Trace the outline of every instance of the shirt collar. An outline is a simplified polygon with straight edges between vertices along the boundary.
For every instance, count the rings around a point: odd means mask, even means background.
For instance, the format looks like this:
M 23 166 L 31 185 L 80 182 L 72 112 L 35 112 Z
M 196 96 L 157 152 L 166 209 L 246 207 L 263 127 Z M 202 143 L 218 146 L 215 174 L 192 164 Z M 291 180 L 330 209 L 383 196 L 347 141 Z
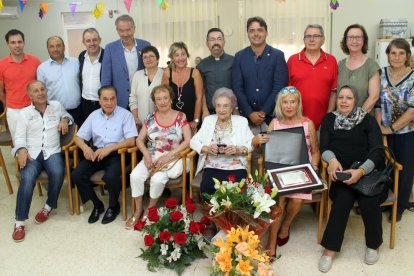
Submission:
M 100 110 L 100 114 L 104 117 L 106 117 L 110 118 L 114 116 L 118 109 L 118 104 L 113 111 L 109 116 L 104 113 L 102 107 L 98 110 Z
M 11 52 L 7 57 L 7 61 L 10 63 L 16 63 L 18 62 L 14 61 L 11 55 Z M 24 52 L 23 57 L 23 58 L 21 62 L 20 63 L 24 61 L 28 60 L 28 58 L 26 54 Z
M 307 48 L 303 48 L 301 52 L 300 52 L 298 56 L 298 60 L 308 60 L 305 54 L 305 49 Z M 323 60 L 327 60 L 328 58 L 327 54 L 322 50 L 322 49 L 321 47 L 320 52 L 321 54 L 318 60 L 318 61 L 322 58 Z
M 224 50 L 221 56 L 220 54 L 219 58 L 218 56 L 217 58 L 211 55 L 211 58 L 214 60 L 222 60 L 224 58 L 225 54 Z
M 96 58 L 96 60 L 99 60 L 102 53 L 102 48 L 100 47 L 99 53 Z M 89 57 L 88 51 L 86 51 L 84 55 L 85 59 Z
M 65 55 L 62 63 L 63 65 L 65 62 L 69 62 L 69 60 Z M 51 58 L 49 58 L 49 62 L 52 64 L 53 63 L 58 64 L 60 63 L 58 63 Z
M 124 45 L 121 39 L 120 41 L 122 46 L 124 50 L 127 49 Z M 135 38 L 134 37 L 135 47 L 134 48 L 138 47 L 137 46 L 137 42 Z

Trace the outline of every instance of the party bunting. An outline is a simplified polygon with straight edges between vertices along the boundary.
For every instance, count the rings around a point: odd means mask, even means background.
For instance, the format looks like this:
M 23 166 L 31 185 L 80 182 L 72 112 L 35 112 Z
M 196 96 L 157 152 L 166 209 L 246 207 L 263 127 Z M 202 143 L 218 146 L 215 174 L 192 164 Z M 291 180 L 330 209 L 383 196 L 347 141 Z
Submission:
M 105 7 L 105 3 L 98 3 L 96 6 L 94 11 L 92 12 L 96 19 L 97 19 L 103 15 Z
M 19 3 L 19 7 L 20 5 L 21 12 L 23 12 L 26 5 L 27 0 L 20 0 L 18 1 Z
M 332 10 L 336 10 L 339 6 L 339 2 L 336 0 L 330 0 L 330 7 Z
M 75 4 L 77 3 L 70 3 L 69 6 L 73 17 L 75 14 L 77 5 Z
M 2 0 L 0 0 L 0 10 L 4 9 L 3 8 L 3 5 Z
M 39 12 L 38 14 L 41 19 L 43 19 L 44 15 L 47 13 L 48 9 L 48 3 L 41 3 L 40 6 Z
M 162 10 L 166 11 L 168 8 L 168 4 L 166 0 L 157 0 L 157 2 L 160 8 L 162 8 Z
M 124 3 L 126 8 L 128 12 L 129 14 L 130 12 L 130 11 L 132 0 L 124 0 Z

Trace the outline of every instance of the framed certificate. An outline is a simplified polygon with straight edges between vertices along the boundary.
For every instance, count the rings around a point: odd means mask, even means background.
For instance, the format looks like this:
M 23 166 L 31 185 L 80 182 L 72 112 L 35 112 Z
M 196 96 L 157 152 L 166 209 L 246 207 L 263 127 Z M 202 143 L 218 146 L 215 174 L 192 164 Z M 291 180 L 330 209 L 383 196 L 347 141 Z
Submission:
M 305 192 L 324 188 L 323 184 L 313 169 L 310 164 L 302 164 L 304 165 L 299 165 L 276 169 L 268 170 L 267 171 L 270 179 L 273 183 L 279 190 L 279 195 L 287 195 L 295 193 Z

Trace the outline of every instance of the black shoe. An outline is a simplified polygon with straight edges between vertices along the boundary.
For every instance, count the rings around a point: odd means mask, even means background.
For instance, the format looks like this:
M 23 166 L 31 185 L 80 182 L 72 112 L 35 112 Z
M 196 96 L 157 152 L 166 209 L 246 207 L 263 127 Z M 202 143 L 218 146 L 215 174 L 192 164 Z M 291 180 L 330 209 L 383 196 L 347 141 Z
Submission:
M 108 207 L 107 211 L 105 213 L 102 220 L 102 224 L 106 224 L 110 223 L 115 220 L 117 216 L 120 212 L 120 208 L 119 205 L 115 207 Z
M 396 214 L 396 222 L 397 222 L 401 221 L 402 215 L 402 213 L 397 211 Z M 389 215 L 388 221 L 391 223 L 392 221 L 392 212 L 390 212 Z
M 92 211 L 90 217 L 89 215 L 88 223 L 92 224 L 99 220 L 99 216 L 105 211 L 104 206 L 103 204 L 97 207 L 94 207 Z

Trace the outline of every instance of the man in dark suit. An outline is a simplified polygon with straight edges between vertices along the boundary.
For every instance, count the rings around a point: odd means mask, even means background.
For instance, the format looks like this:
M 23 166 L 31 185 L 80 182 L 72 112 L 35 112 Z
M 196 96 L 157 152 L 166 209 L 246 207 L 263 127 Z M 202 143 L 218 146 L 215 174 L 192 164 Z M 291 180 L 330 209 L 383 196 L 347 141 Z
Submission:
M 100 108 L 99 101 L 98 91 L 101 86 L 101 78 L 102 66 L 101 66 L 105 50 L 100 47 L 101 39 L 98 31 L 94 28 L 89 28 L 84 30 L 83 35 L 83 44 L 87 47 L 85 51 L 81 52 L 78 58 L 80 68 L 79 73 L 80 85 L 82 93 L 81 104 L 83 118 L 81 123 L 83 123 L 92 112 Z
M 111 85 L 117 88 L 118 94 L 118 105 L 124 108 L 128 108 L 128 103 L 132 78 L 135 72 L 144 68 L 142 60 L 140 56 L 140 51 L 145 47 L 151 44 L 147 41 L 134 38 L 135 28 L 135 24 L 133 18 L 128 15 L 121 15 L 115 20 L 116 29 L 120 38 L 120 39 L 110 43 L 105 47 L 105 53 L 102 64 L 102 68 L 101 85 Z

